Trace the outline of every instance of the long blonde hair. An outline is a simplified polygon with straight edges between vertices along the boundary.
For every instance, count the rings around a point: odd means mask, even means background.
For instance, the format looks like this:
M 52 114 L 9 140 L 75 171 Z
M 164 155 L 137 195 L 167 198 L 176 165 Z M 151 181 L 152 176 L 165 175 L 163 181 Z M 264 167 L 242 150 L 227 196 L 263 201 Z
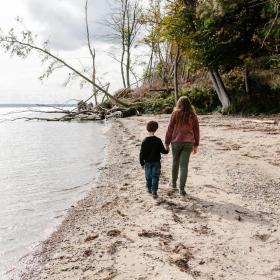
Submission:
M 184 96 L 181 96 L 177 102 L 176 106 L 172 114 L 172 119 L 174 120 L 175 124 L 175 126 L 182 126 L 190 120 L 191 116 L 196 115 L 196 114 L 195 110 L 188 97 Z

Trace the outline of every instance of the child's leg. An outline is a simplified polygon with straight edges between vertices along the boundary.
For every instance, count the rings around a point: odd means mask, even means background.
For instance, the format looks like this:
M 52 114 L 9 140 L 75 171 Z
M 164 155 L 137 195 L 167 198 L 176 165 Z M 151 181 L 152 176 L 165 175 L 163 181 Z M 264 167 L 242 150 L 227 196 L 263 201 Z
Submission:
M 161 173 L 161 166 L 160 162 L 155 162 L 153 163 L 152 172 L 152 191 L 153 193 L 157 193 L 158 189 L 160 173 Z
M 145 163 L 145 171 L 146 185 L 148 192 L 152 192 L 152 168 L 151 163 L 147 162 L 149 163 Z
M 175 143 L 173 144 L 172 145 L 172 155 L 173 159 L 172 166 L 172 187 L 175 188 L 176 188 L 177 178 L 178 180 L 179 167 L 180 155 L 181 149 L 181 145 L 179 143 Z
M 190 155 L 192 151 L 193 145 L 190 143 L 184 143 L 183 146 L 180 156 L 180 190 L 183 191 L 184 191 L 188 174 L 188 168 Z

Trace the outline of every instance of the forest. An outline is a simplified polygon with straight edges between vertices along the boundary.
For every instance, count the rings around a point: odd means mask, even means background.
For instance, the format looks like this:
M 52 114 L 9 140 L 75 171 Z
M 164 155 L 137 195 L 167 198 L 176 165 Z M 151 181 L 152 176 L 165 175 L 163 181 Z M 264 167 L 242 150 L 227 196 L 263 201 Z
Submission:
M 8 53 L 25 58 L 32 52 L 38 52 L 45 67 L 45 71 L 39 78 L 43 80 L 53 74 L 57 69 L 64 68 L 69 70 L 65 86 L 73 79 L 80 79 L 81 85 L 87 84 L 91 85 L 92 96 L 83 101 L 89 102 L 94 98 L 93 110 L 103 113 L 116 105 L 125 108 L 131 107 L 141 113 L 171 113 L 178 96 L 187 95 L 199 113 L 220 112 L 227 114 L 245 114 L 276 113 L 280 112 L 280 60 L 279 49 L 280 37 L 279 0 L 239 0 L 235 1 L 219 0 L 176 0 L 172 1 L 152 0 L 147 1 L 117 0 L 111 14 L 105 21 L 109 31 L 108 37 L 119 45 L 120 49 L 119 57 L 115 58 L 118 64 L 123 87 L 113 93 L 109 92 L 110 81 L 106 84 L 100 84 L 96 67 L 96 52 L 91 37 L 91 31 L 88 19 L 88 0 L 85 5 L 85 20 L 87 45 L 90 56 L 89 64 L 80 70 L 52 52 L 48 41 L 42 43 L 30 29 L 17 30 L 13 28 L 7 33 L 1 31 L 0 45 Z M 148 55 L 136 66 L 134 53 L 142 47 Z M 18 18 L 18 23 L 23 20 Z

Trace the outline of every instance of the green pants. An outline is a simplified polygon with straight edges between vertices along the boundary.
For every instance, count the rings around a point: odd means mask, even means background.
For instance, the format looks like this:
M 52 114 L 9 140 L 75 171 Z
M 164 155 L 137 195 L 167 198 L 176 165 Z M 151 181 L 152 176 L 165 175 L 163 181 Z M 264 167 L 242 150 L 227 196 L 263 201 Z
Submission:
M 173 164 L 172 165 L 172 185 L 175 189 L 178 177 L 179 169 L 180 167 L 180 190 L 184 190 L 186 184 L 188 172 L 188 167 L 190 155 L 192 151 L 193 147 L 193 143 L 172 143 Z

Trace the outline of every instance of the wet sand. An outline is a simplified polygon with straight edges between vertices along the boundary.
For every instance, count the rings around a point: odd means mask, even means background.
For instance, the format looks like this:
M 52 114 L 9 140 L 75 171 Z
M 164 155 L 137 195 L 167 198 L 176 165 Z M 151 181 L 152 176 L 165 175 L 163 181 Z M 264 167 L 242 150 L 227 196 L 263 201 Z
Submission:
M 39 279 L 68 280 L 81 279 L 124 280 L 128 279 L 175 280 L 201 279 L 214 280 L 220 279 L 265 280 L 280 279 L 280 223 L 279 219 L 280 177 L 280 134 L 279 117 L 261 119 L 219 116 L 200 116 L 201 130 L 201 144 L 198 154 L 191 157 L 186 197 L 181 197 L 177 191 L 173 192 L 169 185 L 171 166 L 171 154 L 162 158 L 162 172 L 158 200 L 154 199 L 146 192 L 144 174 L 138 163 L 138 157 L 141 141 L 146 136 L 145 125 L 148 120 L 158 120 L 160 127 L 157 135 L 163 138 L 168 122 L 169 116 L 145 116 L 113 121 L 112 128 L 108 133 L 109 140 L 107 163 L 102 169 L 96 187 L 86 198 L 70 209 L 66 219 L 54 234 L 42 244 L 42 247 L 28 264 L 27 271 L 20 276 L 22 280 Z

